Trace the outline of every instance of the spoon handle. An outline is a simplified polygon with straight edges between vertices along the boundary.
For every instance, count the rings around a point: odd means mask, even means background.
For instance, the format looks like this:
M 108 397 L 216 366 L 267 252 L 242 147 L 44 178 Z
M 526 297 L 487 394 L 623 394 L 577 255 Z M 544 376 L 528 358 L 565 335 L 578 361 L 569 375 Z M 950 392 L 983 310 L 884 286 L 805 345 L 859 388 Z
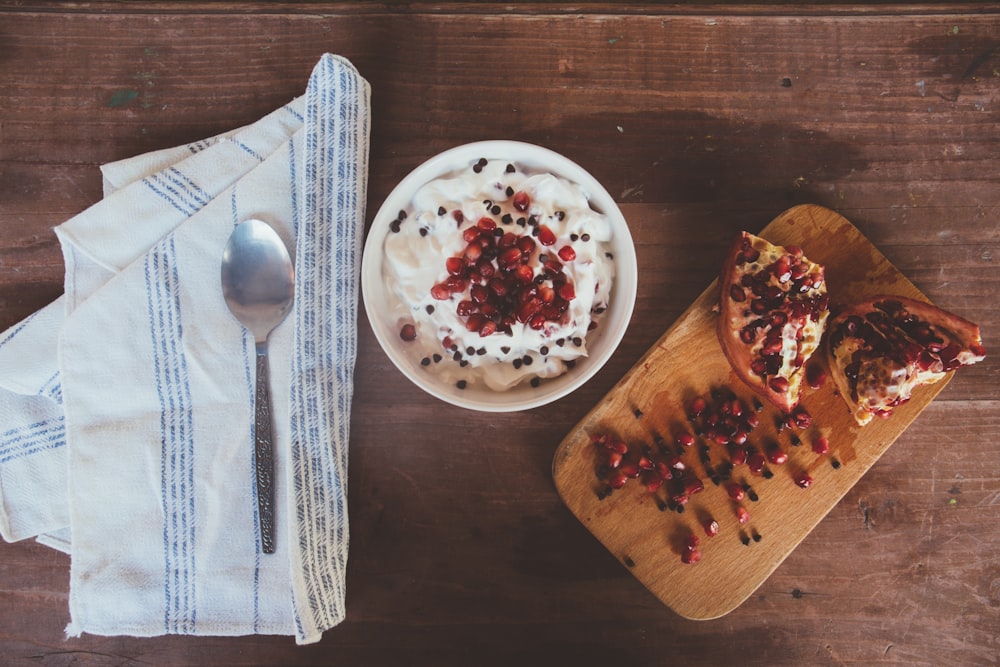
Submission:
M 265 346 L 258 346 L 256 357 L 255 426 L 255 466 L 260 532 L 261 548 L 264 553 L 274 553 L 274 483 L 271 407 L 267 350 Z

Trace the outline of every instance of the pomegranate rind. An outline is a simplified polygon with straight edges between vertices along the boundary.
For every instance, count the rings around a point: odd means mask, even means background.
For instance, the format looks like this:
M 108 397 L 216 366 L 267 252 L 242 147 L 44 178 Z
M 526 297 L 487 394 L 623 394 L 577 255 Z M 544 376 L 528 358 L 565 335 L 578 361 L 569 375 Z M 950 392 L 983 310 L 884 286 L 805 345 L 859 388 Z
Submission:
M 806 363 L 819 347 L 829 313 L 824 267 L 810 260 L 797 248 L 786 248 L 744 231 L 735 238 L 722 268 L 719 281 L 719 313 L 717 333 L 722 349 L 733 370 L 741 380 L 769 402 L 785 412 L 790 412 L 798 405 Z M 793 279 L 770 276 L 767 284 L 771 289 L 780 291 L 782 305 L 757 314 L 751 312 L 750 304 L 755 298 L 752 289 L 743 283 L 745 276 L 752 276 L 768 270 L 780 258 L 791 259 L 799 276 Z M 752 367 L 754 360 L 759 358 L 766 334 L 775 328 L 781 332 L 781 350 L 772 356 L 780 360 L 780 366 L 758 374 Z M 748 343 L 741 339 L 741 331 L 750 323 L 766 318 L 776 311 L 784 312 L 788 317 L 784 323 L 767 324 L 756 328 L 761 332 Z M 811 276 L 818 284 L 801 289 L 803 276 Z M 749 248 L 752 254 L 759 253 L 759 257 L 749 262 L 746 257 Z M 745 298 L 736 298 L 742 293 Z
M 925 302 L 894 295 L 878 295 L 864 302 L 847 307 L 829 321 L 825 350 L 832 377 L 840 395 L 847 404 L 857 424 L 864 426 L 875 416 L 889 417 L 894 409 L 910 400 L 914 388 L 939 382 L 959 367 L 973 364 L 986 358 L 979 327 L 966 319 Z

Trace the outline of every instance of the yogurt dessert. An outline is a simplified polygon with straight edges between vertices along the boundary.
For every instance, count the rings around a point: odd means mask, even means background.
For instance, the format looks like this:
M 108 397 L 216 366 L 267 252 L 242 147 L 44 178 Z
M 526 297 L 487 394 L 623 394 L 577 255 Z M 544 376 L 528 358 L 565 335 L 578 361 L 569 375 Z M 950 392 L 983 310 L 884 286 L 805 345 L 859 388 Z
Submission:
M 610 219 L 590 206 L 588 195 L 579 185 L 550 173 L 534 171 L 508 161 L 479 159 L 467 167 L 426 183 L 389 224 L 383 247 L 382 278 L 392 316 L 407 350 L 425 369 L 462 388 L 478 383 L 500 392 L 525 382 L 537 386 L 545 379 L 562 375 L 587 354 L 587 333 L 597 327 L 607 308 L 615 272 Z

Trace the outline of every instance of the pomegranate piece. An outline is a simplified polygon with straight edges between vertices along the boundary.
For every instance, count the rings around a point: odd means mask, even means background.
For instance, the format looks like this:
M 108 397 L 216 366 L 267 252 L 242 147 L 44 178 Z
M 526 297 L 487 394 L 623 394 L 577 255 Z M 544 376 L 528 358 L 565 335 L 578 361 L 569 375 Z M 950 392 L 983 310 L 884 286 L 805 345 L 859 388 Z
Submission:
M 798 403 L 804 371 L 802 367 L 818 347 L 829 312 L 823 267 L 807 259 L 797 247 L 786 248 L 772 244 L 762 238 L 744 232 L 734 240 L 721 271 L 717 333 L 724 353 L 737 375 L 763 397 L 785 412 L 790 412 Z
M 865 425 L 875 416 L 889 417 L 894 409 L 910 400 L 913 390 L 919 386 L 937 383 L 959 367 L 976 363 L 984 359 L 986 354 L 978 326 L 958 316 L 927 303 L 904 297 L 883 295 L 844 309 L 830 323 L 826 349 L 828 365 L 838 392 L 848 405 L 857 423 Z
M 707 536 L 712 537 L 718 535 L 720 527 L 717 521 L 710 517 L 706 517 L 702 523 L 703 528 Z

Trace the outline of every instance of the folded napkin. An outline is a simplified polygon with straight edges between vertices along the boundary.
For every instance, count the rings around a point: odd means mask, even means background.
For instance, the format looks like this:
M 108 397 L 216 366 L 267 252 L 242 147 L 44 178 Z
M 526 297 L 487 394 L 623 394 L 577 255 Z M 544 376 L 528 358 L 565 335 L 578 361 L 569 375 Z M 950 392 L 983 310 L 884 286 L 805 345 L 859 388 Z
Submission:
M 66 260 L 65 296 L 0 335 L 0 532 L 8 542 L 29 537 L 71 553 L 69 634 L 190 635 L 294 634 L 299 643 L 311 643 L 344 618 L 346 560 L 348 551 L 347 458 L 355 354 L 359 267 L 368 171 L 369 85 L 347 60 L 326 54 L 313 71 L 305 95 L 249 126 L 204 141 L 104 166 L 106 198 L 56 229 Z M 220 258 L 235 224 L 252 216 L 270 222 L 285 240 L 295 260 L 296 289 L 293 313 L 270 336 L 269 355 L 274 427 L 276 554 L 260 553 L 253 453 L 254 341 L 226 308 L 220 287 Z

